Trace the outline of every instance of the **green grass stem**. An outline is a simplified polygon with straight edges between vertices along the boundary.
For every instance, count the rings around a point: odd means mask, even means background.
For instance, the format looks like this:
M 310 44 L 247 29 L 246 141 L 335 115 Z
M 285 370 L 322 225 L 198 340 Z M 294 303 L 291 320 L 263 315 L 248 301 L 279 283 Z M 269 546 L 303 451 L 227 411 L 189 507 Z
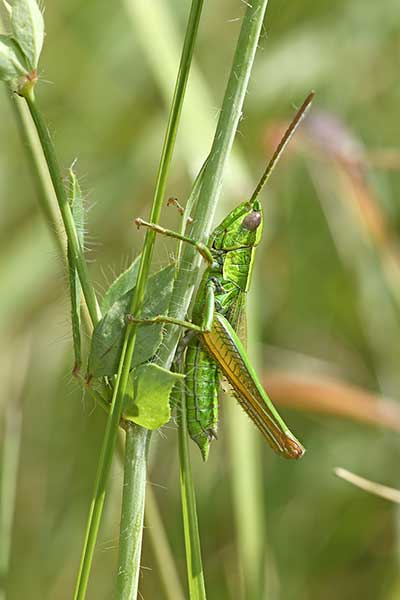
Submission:
M 27 104 L 38 134 L 47 165 L 57 199 L 65 230 L 71 250 L 73 254 L 81 285 L 86 304 L 93 324 L 97 323 L 100 319 L 101 315 L 93 287 L 91 283 L 83 249 L 80 244 L 61 174 L 54 146 L 48 128 L 44 119 L 37 106 L 32 90 L 25 97 Z
M 0 489 L 0 537 L 1 541 L 0 548 L 0 600 L 6 600 L 7 594 L 7 580 L 12 542 L 12 535 L 17 487 L 18 470 L 21 441 L 22 415 L 22 409 L 20 398 L 16 399 L 7 397 L 7 404 L 4 409 L 2 423 L 1 422 L 3 436 L 1 448 Z
M 178 435 L 179 442 L 180 474 L 181 500 L 185 543 L 187 576 L 189 592 L 189 596 L 191 600 L 206 600 L 206 593 L 202 561 L 199 528 L 197 514 L 195 491 L 190 460 L 189 439 L 187 428 L 185 399 L 183 386 L 180 386 L 180 409 Z
M 126 432 L 125 448 L 123 492 L 120 531 L 119 564 L 117 578 L 117 599 L 122 600 L 131 600 L 137 598 L 140 568 L 141 546 L 143 531 L 144 505 L 145 499 L 147 446 L 150 440 L 146 430 L 132 423 L 127 422 L 125 426 Z M 132 538 L 137 543 L 130 543 Z
M 40 142 L 26 106 L 23 100 L 9 90 L 6 91 L 13 111 L 23 146 L 27 156 L 37 194 L 38 201 L 57 249 L 57 250 L 66 263 L 66 244 L 65 233 L 59 221 L 56 206 L 56 199 L 53 186 L 48 171 L 47 166 L 44 160 Z
M 151 485 L 149 484 L 146 491 L 145 515 L 146 535 L 149 540 L 156 560 L 161 581 L 163 586 L 165 597 L 168 600 L 184 600 L 185 598 L 179 577 L 171 548 L 166 532 L 165 527 L 155 495 Z
M 94 492 L 91 504 L 83 549 L 74 596 L 75 600 L 81 600 L 85 598 L 92 561 L 105 499 L 106 487 L 119 426 L 122 409 L 136 338 L 136 323 L 129 322 L 126 329 L 114 391 L 100 455 Z M 151 222 L 158 223 L 164 198 L 167 176 L 171 161 L 184 97 L 202 8 L 204 0 L 193 0 L 189 17 L 181 59 L 157 177 L 150 217 Z M 136 285 L 129 312 L 138 318 L 143 304 L 146 284 L 149 273 L 155 238 L 155 233 L 151 230 L 147 230 Z M 135 556 L 139 559 L 142 536 L 132 532 L 132 536 L 121 536 L 120 545 L 131 545 L 130 549 L 120 547 L 120 557 Z M 132 566 L 131 577 L 135 578 L 140 566 L 138 559 L 137 564 Z M 149 436 L 147 431 L 135 428 L 135 436 Z M 134 494 L 135 481 L 131 480 L 132 485 L 130 490 L 126 490 L 126 494 Z M 144 502 L 140 502 L 140 506 L 144 507 Z
M 267 0 L 257 0 L 247 7 L 243 21 L 219 118 L 210 155 L 204 173 L 198 198 L 192 213 L 194 222 L 189 235 L 193 239 L 206 242 L 209 236 L 212 222 L 221 189 L 223 173 L 227 163 L 242 112 L 244 100 L 256 51 L 267 4 Z M 200 569 L 201 559 L 193 481 L 191 472 L 184 418 L 180 418 L 180 433 L 181 489 L 185 534 L 189 588 L 193 598 L 205 597 L 204 587 L 201 583 Z M 195 250 L 188 243 L 182 246 L 181 265 L 175 284 L 170 313 L 173 317 L 182 319 L 186 316 L 201 260 Z M 161 363 L 168 364 L 170 348 L 175 348 L 180 332 L 176 327 L 168 327 L 165 339 L 165 345 L 158 356 Z M 181 406 L 181 417 L 185 407 Z

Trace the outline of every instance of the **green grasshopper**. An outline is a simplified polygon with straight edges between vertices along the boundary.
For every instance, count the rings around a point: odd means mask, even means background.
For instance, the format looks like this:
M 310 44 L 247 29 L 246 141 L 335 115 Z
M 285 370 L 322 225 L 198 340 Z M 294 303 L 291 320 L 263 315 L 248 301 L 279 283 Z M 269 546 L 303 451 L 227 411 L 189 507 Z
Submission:
M 217 437 L 218 409 L 218 393 L 221 373 L 225 376 L 239 402 L 274 450 L 287 458 L 300 458 L 305 449 L 290 431 L 266 394 L 251 364 L 240 338 L 245 335 L 245 300 L 250 284 L 256 247 L 260 242 L 263 229 L 263 213 L 258 196 L 271 174 L 286 146 L 305 115 L 314 97 L 312 92 L 297 112 L 275 151 L 250 199 L 232 210 L 211 235 L 207 246 L 198 243 L 192 239 L 137 218 L 136 225 L 149 227 L 159 233 L 185 241 L 195 246 L 209 264 L 202 278 L 194 303 L 192 322 L 181 321 L 168 317 L 160 316 L 150 320 L 137 320 L 141 322 L 168 322 L 182 325 L 198 335 L 189 335 L 185 358 L 187 423 L 190 436 L 200 448 L 204 461 L 208 457 L 210 442 Z

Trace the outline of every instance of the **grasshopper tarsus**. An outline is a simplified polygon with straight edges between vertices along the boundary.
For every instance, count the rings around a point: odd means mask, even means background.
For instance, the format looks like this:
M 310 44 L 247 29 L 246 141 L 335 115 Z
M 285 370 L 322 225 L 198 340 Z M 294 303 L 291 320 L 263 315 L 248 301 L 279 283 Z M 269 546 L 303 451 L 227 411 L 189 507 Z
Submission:
M 184 212 L 184 210 L 183 206 L 179 204 L 178 198 L 174 196 L 170 196 L 167 200 L 166 204 L 168 207 L 171 206 L 175 206 L 178 211 L 182 216 Z
M 184 207 L 180 204 L 178 200 L 175 196 L 172 196 L 167 199 L 167 206 L 174 206 L 182 217 L 184 216 L 185 211 Z M 188 216 L 187 217 L 187 223 L 189 224 L 193 223 L 193 221 L 192 217 Z
M 139 228 L 145 223 L 144 220 L 139 217 L 138 217 L 134 219 L 134 223 L 137 227 L 137 229 L 141 229 Z

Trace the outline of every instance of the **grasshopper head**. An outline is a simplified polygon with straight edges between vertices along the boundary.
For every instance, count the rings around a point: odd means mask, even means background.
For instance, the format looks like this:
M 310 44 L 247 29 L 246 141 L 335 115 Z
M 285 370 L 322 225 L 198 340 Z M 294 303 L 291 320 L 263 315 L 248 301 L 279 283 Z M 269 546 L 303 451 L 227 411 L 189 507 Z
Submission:
M 260 241 L 263 228 L 263 214 L 261 206 L 258 199 L 251 203 L 247 201 L 241 204 L 233 210 L 228 215 L 215 231 L 211 241 L 214 249 L 228 251 L 236 249 L 256 246 Z

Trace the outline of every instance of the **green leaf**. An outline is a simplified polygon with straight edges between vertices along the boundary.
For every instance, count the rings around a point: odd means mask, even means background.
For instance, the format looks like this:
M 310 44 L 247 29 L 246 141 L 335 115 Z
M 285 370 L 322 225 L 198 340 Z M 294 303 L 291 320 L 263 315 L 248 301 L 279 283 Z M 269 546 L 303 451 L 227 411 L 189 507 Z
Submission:
M 19 48 L 14 39 L 4 35 L 0 35 L 0 80 L 7 82 L 9 81 L 16 80 L 27 74 L 27 70 L 23 62 L 23 57 Z
M 151 430 L 157 429 L 165 424 L 169 421 L 171 414 L 170 404 L 169 400 L 172 389 L 177 382 L 184 379 L 184 375 L 172 372 L 154 364 L 146 364 L 137 367 L 131 375 L 127 389 L 123 413 L 123 417 L 141 426 Z
M 102 299 L 101 308 L 102 312 L 106 313 L 117 300 L 127 292 L 133 289 L 136 284 L 137 276 L 140 260 L 140 254 L 132 263 L 129 268 L 119 275 L 110 286 Z
M 9 0 L 12 8 L 11 17 L 11 25 L 13 34 L 26 58 L 31 70 L 37 68 L 38 63 L 44 40 L 44 22 L 43 17 L 36 0 Z
M 110 376 L 117 372 L 123 341 L 123 335 L 126 325 L 126 316 L 129 312 L 133 291 L 133 287 L 118 298 L 96 326 L 93 333 L 88 366 L 88 374 L 93 377 Z M 175 265 L 169 265 L 150 277 L 147 284 L 142 317 L 149 318 L 167 313 L 173 285 Z M 142 325 L 138 326 L 136 344 L 131 366 L 134 367 L 147 361 L 154 355 L 162 340 L 162 324 L 155 324 L 151 325 Z

